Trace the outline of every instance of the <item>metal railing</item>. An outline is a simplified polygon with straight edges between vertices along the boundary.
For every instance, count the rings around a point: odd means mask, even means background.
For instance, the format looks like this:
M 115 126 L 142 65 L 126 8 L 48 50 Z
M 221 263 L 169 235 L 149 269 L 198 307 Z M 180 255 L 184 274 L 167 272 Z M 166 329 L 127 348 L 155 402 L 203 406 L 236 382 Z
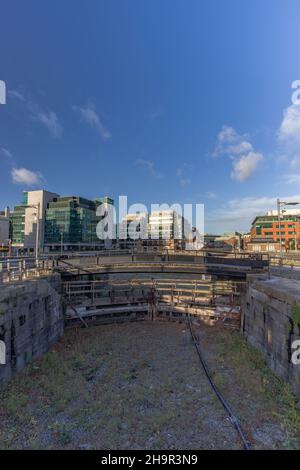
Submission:
M 1 284 L 24 280 L 51 274 L 53 271 L 53 266 L 56 264 L 51 261 L 47 260 L 37 260 L 28 257 L 28 258 L 17 259 L 15 258 L 7 258 L 6 260 L 0 259 L 0 284 Z
M 218 265 L 223 265 L 227 267 L 239 267 L 249 269 L 261 269 L 268 268 L 270 261 L 270 255 L 254 255 L 250 253 L 229 253 L 221 251 L 176 251 L 172 250 L 164 251 L 149 251 L 146 253 L 138 251 L 133 252 L 132 250 L 112 251 L 106 250 L 85 256 L 85 262 L 81 262 L 82 257 L 75 253 L 71 253 L 62 257 L 58 255 L 41 255 L 37 261 L 33 256 L 3 257 L 0 260 L 0 283 L 9 282 L 26 279 L 50 273 L 54 271 L 67 272 L 78 274 L 90 274 L 95 267 L 100 268 L 110 264 L 117 268 L 125 268 L 126 266 L 135 266 L 139 267 L 148 266 L 158 263 L 162 265 L 165 264 L 170 267 L 174 267 L 182 265 L 192 267 L 198 264 L 211 266 Z
M 138 289 L 142 291 L 155 290 L 159 297 L 186 298 L 195 303 L 197 299 L 205 298 L 213 299 L 217 296 L 230 295 L 237 295 L 239 291 L 239 287 L 245 283 L 227 280 L 208 280 L 192 279 L 188 280 L 168 279 L 152 279 L 136 278 L 128 280 L 87 280 L 67 281 L 63 282 L 63 290 L 64 294 L 70 301 L 76 299 L 85 299 L 90 301 L 92 306 L 96 300 L 113 294 L 121 296 Z

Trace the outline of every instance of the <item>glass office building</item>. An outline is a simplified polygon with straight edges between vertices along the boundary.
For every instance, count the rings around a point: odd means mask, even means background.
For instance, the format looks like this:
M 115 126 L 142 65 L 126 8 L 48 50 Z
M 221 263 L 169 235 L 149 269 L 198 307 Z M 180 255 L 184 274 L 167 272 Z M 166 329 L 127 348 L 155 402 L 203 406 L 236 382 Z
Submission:
M 25 206 L 19 205 L 20 206 L 15 206 L 14 211 L 10 214 L 9 218 L 10 224 L 10 233 L 9 237 L 11 241 L 15 246 L 19 247 L 23 246 L 25 238 Z
M 71 196 L 69 197 L 57 197 L 54 201 L 49 203 L 46 211 L 45 228 L 45 234 L 44 247 L 51 251 L 57 249 L 62 246 L 66 249 L 81 249 L 85 247 L 90 249 L 97 248 L 101 248 L 104 242 L 97 237 L 96 228 L 98 223 L 102 217 L 96 214 L 97 208 L 100 204 L 107 203 L 113 204 L 113 200 L 109 198 L 100 198 L 94 201 L 89 200 L 78 196 Z
M 14 207 L 14 211 L 10 213 L 9 219 L 10 223 L 10 231 L 9 236 L 11 243 L 17 246 L 23 246 L 25 238 L 25 212 L 26 206 L 28 202 L 28 192 L 23 190 L 22 200 L 20 205 Z

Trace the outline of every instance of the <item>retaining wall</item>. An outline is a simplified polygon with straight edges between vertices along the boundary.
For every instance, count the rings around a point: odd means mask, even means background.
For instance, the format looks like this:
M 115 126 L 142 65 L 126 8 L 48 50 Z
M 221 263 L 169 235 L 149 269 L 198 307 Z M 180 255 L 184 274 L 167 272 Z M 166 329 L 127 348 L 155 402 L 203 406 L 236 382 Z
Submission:
M 0 286 L 0 336 L 1 346 L 5 345 L 5 364 L 0 364 L 0 382 L 7 380 L 15 373 L 19 371 L 28 363 L 44 354 L 57 340 L 63 333 L 64 329 L 63 312 L 60 290 L 61 286 L 60 279 L 60 275 L 52 275 L 48 277 Z
M 276 277 L 269 279 L 265 276 L 248 275 L 248 286 L 242 302 L 242 311 L 241 328 L 244 335 L 250 343 L 262 352 L 267 363 L 274 372 L 280 377 L 291 384 L 297 395 L 300 397 L 300 364 L 296 365 L 292 363 L 292 355 L 294 351 L 292 347 L 293 340 L 300 340 L 300 282 Z

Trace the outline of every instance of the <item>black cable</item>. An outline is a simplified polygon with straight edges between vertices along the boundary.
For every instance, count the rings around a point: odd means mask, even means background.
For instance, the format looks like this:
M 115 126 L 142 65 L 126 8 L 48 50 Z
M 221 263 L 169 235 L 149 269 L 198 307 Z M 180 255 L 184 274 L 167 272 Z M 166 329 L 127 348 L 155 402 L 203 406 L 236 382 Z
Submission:
M 250 450 L 250 447 L 240 426 L 239 420 L 234 414 L 229 404 L 218 389 L 213 381 L 211 376 L 207 365 L 204 360 L 202 356 L 191 326 L 191 319 L 189 314 L 189 327 L 192 339 L 196 349 L 202 366 L 209 381 L 211 386 L 222 405 L 228 414 L 231 422 L 235 428 L 239 435 L 243 443 L 244 450 Z

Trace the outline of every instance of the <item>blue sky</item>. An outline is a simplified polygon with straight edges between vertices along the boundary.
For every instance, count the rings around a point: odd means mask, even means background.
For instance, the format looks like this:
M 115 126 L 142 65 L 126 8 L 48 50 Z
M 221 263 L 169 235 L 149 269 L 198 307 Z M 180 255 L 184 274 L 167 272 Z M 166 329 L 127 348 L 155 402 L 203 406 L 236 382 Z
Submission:
M 90 0 L 86 2 L 76 0 L 18 1 L 1 1 L 0 58 L 0 79 L 7 83 L 7 104 L 0 107 L 0 206 L 18 204 L 22 190 L 44 188 L 64 195 L 77 194 L 87 197 L 128 195 L 129 203 L 205 203 L 206 231 L 246 230 L 254 214 L 273 207 L 276 197 L 300 199 L 300 105 L 291 103 L 292 82 L 300 79 L 300 2 L 296 0 L 206 1 L 194 0 Z

